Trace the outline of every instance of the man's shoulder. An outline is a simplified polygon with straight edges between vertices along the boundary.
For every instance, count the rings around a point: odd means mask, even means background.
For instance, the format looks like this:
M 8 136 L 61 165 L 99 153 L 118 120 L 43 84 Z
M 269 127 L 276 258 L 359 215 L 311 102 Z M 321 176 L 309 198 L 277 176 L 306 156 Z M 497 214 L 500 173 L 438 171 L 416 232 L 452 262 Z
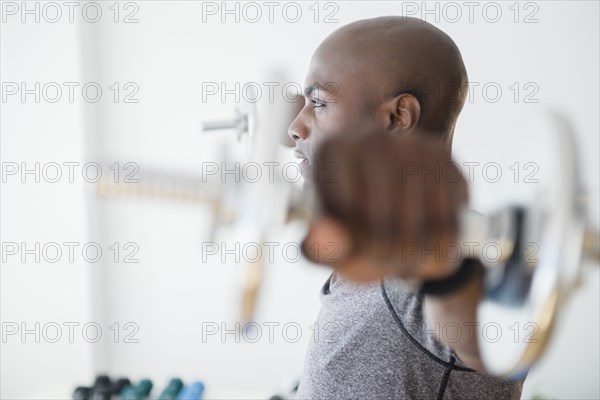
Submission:
M 361 329 L 372 330 L 376 327 L 390 335 L 400 334 L 399 327 L 394 319 L 394 310 L 401 315 L 403 320 L 407 321 L 411 324 L 417 323 L 422 320 L 421 309 L 422 296 L 417 293 L 408 291 L 396 282 L 380 281 L 365 283 L 357 283 L 346 278 L 337 272 L 333 272 L 322 286 L 320 293 L 320 299 L 322 306 L 318 319 L 323 323 L 335 321 L 336 325 L 344 326 L 351 330 L 348 334 L 360 334 Z M 385 294 L 391 297 L 393 304 L 393 309 L 387 303 Z

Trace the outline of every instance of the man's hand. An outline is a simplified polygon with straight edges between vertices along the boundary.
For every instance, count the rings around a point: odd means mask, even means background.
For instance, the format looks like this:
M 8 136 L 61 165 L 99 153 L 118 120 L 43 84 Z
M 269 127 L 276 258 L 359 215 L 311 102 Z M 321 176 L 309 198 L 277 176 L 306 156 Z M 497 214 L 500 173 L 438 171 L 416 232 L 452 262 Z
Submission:
M 459 211 L 467 203 L 467 185 L 457 165 L 452 162 L 449 149 L 434 141 L 424 133 L 400 138 L 383 133 L 371 133 L 360 137 L 350 136 L 332 138 L 322 145 L 317 155 L 313 180 L 320 211 L 312 223 L 303 245 L 303 253 L 314 262 L 329 265 L 348 278 L 360 281 L 381 279 L 389 276 L 418 281 L 442 279 L 454 273 L 461 262 L 458 249 Z M 481 281 L 477 278 L 455 292 L 441 297 L 425 296 L 424 313 L 428 326 L 452 324 L 462 326 L 475 323 L 477 306 L 481 295 Z M 437 336 L 438 340 L 451 347 L 466 366 L 483 371 L 476 336 L 464 334 L 459 341 L 447 342 L 444 337 Z
M 388 276 L 420 280 L 444 278 L 454 272 L 460 261 L 457 256 L 458 226 L 458 212 L 467 202 L 467 188 L 458 166 L 452 162 L 449 149 L 424 132 L 418 132 L 406 137 L 395 137 L 385 133 L 374 132 L 360 136 L 352 135 L 334 137 L 323 143 L 317 154 L 313 177 L 320 213 L 314 220 L 303 244 L 304 254 L 314 262 L 330 265 L 353 280 L 373 280 Z

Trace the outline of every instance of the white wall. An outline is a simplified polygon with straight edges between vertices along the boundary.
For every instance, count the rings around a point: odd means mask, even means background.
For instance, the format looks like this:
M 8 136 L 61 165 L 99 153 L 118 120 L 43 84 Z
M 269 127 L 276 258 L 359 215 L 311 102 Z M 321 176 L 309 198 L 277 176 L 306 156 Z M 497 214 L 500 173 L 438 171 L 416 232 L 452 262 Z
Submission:
M 3 330 L 1 349 L 1 398 L 30 398 L 34 395 L 64 396 L 65 385 L 71 386 L 73 382 L 88 380 L 93 371 L 93 346 L 82 339 L 81 326 L 93 320 L 89 295 L 91 266 L 77 256 L 69 263 L 67 254 L 58 263 L 36 262 L 35 255 L 28 255 L 24 263 L 19 255 L 6 255 L 3 247 L 1 274 L 1 318 L 4 330 L 16 323 L 20 332 L 10 336 Z M 56 183 L 49 183 L 42 177 L 42 168 L 50 163 L 85 163 L 82 103 L 35 101 L 34 95 L 28 95 L 22 104 L 19 94 L 14 101 L 9 100 L 1 102 L 1 150 L 2 170 L 7 171 L 13 163 L 33 170 L 39 162 L 38 183 L 35 174 L 7 176 L 1 187 L 1 243 L 26 243 L 27 249 L 33 249 L 37 241 L 42 248 L 46 243 L 89 242 L 83 180 L 74 177 L 72 184 L 65 175 L 69 172 L 63 168 L 65 178 Z M 59 24 L 55 25 L 11 23 L 1 24 L 0 67 L 2 82 L 27 82 L 29 89 L 34 88 L 35 82 L 79 82 L 82 76 L 79 28 L 76 24 Z M 68 323 L 80 323 L 70 344 Z M 55 324 L 60 325 L 63 338 L 55 343 L 48 343 L 56 336 Z M 37 339 L 34 332 L 21 338 L 22 327 L 38 333 Z M 49 178 L 53 180 L 56 169 L 46 169 Z M 81 168 L 75 170 L 80 178 Z
M 279 252 L 277 261 L 268 266 L 257 314 L 258 322 L 299 323 L 303 334 L 298 343 L 289 343 L 277 329 L 273 344 L 265 336 L 256 344 L 214 340 L 202 341 L 202 323 L 213 322 L 232 327 L 238 313 L 243 266 L 230 262 L 202 262 L 200 242 L 207 240 L 209 212 L 201 207 L 156 200 L 96 199 L 88 193 L 92 186 L 81 182 L 67 185 L 3 183 L 2 187 L 2 241 L 97 241 L 107 248 L 112 242 L 137 242 L 139 264 L 111 263 L 105 256 L 99 264 L 34 265 L 13 260 L 2 265 L 2 321 L 98 321 L 107 336 L 93 346 L 80 339 L 76 345 L 24 344 L 12 339 L 2 344 L 2 398 L 29 398 L 34 395 L 66 396 L 75 385 L 92 380 L 92 369 L 135 378 L 152 377 L 161 389 L 170 376 L 205 380 L 212 396 L 265 395 L 300 371 L 313 320 L 318 309 L 318 291 L 328 272 L 299 262 L 286 264 Z M 265 82 L 274 66 L 287 71 L 290 81 L 303 83 L 312 51 L 329 32 L 356 19 L 385 15 L 400 15 L 411 4 L 399 2 L 339 2 L 336 23 L 322 23 L 323 17 L 335 8 L 322 9 L 316 24 L 309 3 L 302 3 L 303 18 L 297 23 L 285 22 L 278 7 L 272 24 L 267 21 L 267 8 L 260 23 L 221 21 L 218 15 L 202 21 L 202 3 L 138 2 L 137 24 L 113 23 L 109 3 L 103 3 L 103 16 L 99 23 L 22 23 L 14 16 L 2 24 L 2 81 L 99 81 L 109 97 L 112 82 L 134 82 L 140 87 L 137 104 L 114 103 L 105 99 L 92 105 L 80 100 L 72 104 L 2 103 L 2 161 L 84 160 L 129 162 L 187 172 L 200 170 L 202 162 L 219 160 L 220 136 L 200 136 L 197 125 L 200 120 L 229 116 L 234 104 L 217 101 L 201 102 L 202 82 Z M 467 8 L 462 4 L 463 20 L 454 24 L 429 14 L 424 17 L 448 33 L 460 47 L 473 87 L 473 100 L 466 104 L 455 133 L 454 152 L 459 161 L 499 162 L 507 178 L 513 163 L 537 160 L 532 154 L 542 154 L 550 145 L 542 138 L 522 138 L 514 132 L 520 118 L 541 106 L 557 107 L 575 123 L 593 225 L 599 227 L 598 24 L 597 2 L 537 2 L 536 24 L 514 23 L 510 3 L 500 3 L 504 15 L 499 23 L 488 23 L 477 7 L 473 23 L 468 22 Z M 564 321 L 544 362 L 530 374 L 523 397 L 539 394 L 560 398 L 599 398 L 598 269 L 588 270 L 581 289 L 568 305 Z M 484 212 L 511 201 L 531 198 L 541 186 L 504 179 L 495 184 L 488 183 L 477 170 L 472 187 L 472 206 Z M 109 328 L 114 322 L 138 324 L 137 343 L 112 343 Z M 299 239 L 302 227 L 291 226 L 271 235 L 282 243 Z M 496 103 L 486 100 L 480 88 L 489 83 L 499 84 L 504 94 Z M 523 102 L 528 81 L 537 85 L 536 104 Z M 510 86 L 519 82 L 520 98 L 515 104 Z M 535 8 L 520 9 L 519 21 Z M 221 229 L 219 238 L 231 238 L 229 231 Z M 121 17 L 134 9 L 121 10 Z

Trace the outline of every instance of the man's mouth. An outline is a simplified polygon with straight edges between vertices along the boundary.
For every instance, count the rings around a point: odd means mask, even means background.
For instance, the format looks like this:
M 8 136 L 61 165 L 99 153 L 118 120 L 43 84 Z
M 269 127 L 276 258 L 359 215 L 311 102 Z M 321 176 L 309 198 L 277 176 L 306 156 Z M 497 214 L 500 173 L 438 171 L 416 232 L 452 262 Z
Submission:
M 299 166 L 301 170 L 302 176 L 306 178 L 308 176 L 307 173 L 309 169 L 310 163 L 309 159 L 308 158 L 305 154 L 298 150 L 294 150 L 294 156 L 300 160 L 299 162 Z

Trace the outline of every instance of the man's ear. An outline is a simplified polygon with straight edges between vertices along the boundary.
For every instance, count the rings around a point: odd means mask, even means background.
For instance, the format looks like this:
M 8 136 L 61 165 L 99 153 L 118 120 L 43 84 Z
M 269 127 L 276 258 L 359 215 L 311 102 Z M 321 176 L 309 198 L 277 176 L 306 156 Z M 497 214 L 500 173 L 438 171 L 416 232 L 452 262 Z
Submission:
M 389 123 L 388 128 L 391 132 L 403 134 L 412 132 L 417 125 L 420 118 L 421 107 L 419 101 L 414 95 L 407 93 L 403 93 L 391 100 L 388 107 Z
M 301 246 L 304 256 L 312 262 L 331 266 L 337 268 L 348 256 L 351 252 L 352 243 L 350 234 L 342 224 L 332 218 L 324 217 L 320 217 L 313 221 L 310 226 L 307 234 Z

